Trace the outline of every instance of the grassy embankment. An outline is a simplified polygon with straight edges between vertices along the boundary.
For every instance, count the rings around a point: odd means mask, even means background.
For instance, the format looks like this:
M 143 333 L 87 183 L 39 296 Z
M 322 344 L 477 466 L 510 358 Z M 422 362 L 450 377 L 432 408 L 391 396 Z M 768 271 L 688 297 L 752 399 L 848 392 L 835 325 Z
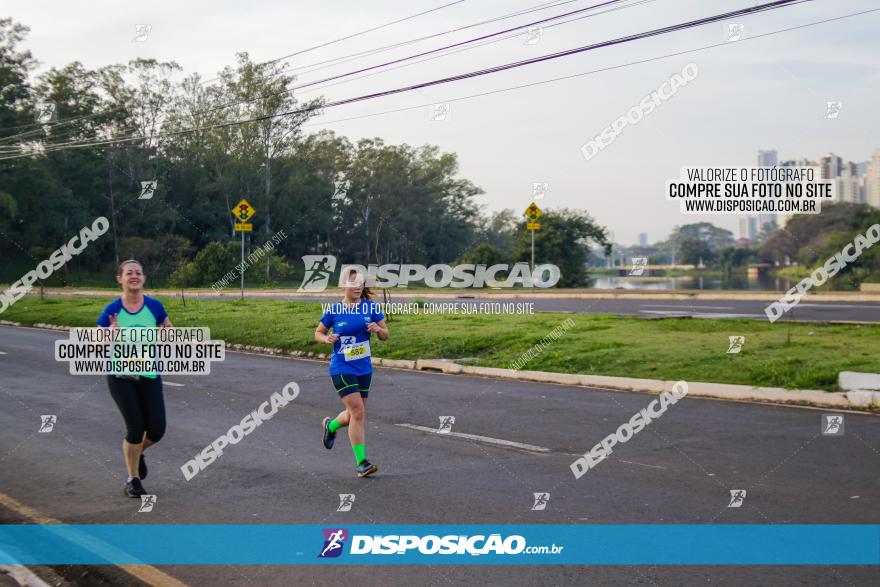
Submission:
M 794 388 L 835 390 L 839 370 L 880 372 L 880 325 L 785 324 L 743 319 L 644 319 L 607 315 L 544 313 L 532 315 L 396 315 L 389 324 L 392 336 L 387 343 L 374 342 L 374 355 L 387 358 L 422 359 L 446 358 L 481 366 L 506 367 L 569 317 L 576 324 L 523 369 L 661 379 L 677 379 Z M 210 326 L 213 338 L 237 343 L 326 353 L 329 347 L 315 343 L 311 336 L 320 314 L 319 303 L 260 300 L 236 301 L 187 300 L 185 306 L 177 299 L 163 300 L 176 326 Z M 75 326 L 92 326 L 107 300 L 92 298 L 37 298 L 29 295 L 9 308 L 0 318 L 30 324 L 39 322 Z M 740 354 L 726 354 L 729 335 L 745 335 L 746 341 Z

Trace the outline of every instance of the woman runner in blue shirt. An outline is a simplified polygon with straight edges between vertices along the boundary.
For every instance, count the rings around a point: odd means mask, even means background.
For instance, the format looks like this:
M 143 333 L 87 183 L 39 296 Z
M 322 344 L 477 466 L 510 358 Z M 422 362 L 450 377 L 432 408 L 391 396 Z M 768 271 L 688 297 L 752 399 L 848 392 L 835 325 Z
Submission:
M 356 470 L 359 477 L 365 477 L 375 473 L 378 469 L 365 458 L 365 405 L 369 391 L 372 374 L 370 343 L 371 335 L 375 333 L 380 340 L 385 341 L 389 335 L 384 316 L 379 305 L 371 300 L 371 293 L 365 285 L 364 277 L 357 270 L 351 270 L 344 285 L 344 297 L 341 303 L 329 308 L 323 315 L 315 331 L 315 340 L 321 343 L 332 344 L 333 348 L 329 370 L 332 381 L 345 407 L 335 418 L 326 417 L 323 421 L 323 443 L 326 449 L 332 449 L 338 428 L 348 426 L 348 433 L 356 463 Z
M 114 361 L 111 371 L 107 377 L 110 393 L 122 416 L 126 427 L 126 435 L 123 441 L 123 452 L 128 475 L 123 493 L 130 498 L 138 498 L 147 493 L 141 483 L 148 471 L 143 453 L 146 448 L 159 442 L 165 432 L 166 420 L 162 381 L 159 374 L 151 370 L 136 374 L 123 370 L 120 363 Z M 117 281 L 123 289 L 123 295 L 107 305 L 97 320 L 98 326 L 108 328 L 167 328 L 173 326 L 164 307 L 159 300 L 145 295 L 143 291 L 146 277 L 140 262 L 130 259 L 119 264 L 117 271 Z

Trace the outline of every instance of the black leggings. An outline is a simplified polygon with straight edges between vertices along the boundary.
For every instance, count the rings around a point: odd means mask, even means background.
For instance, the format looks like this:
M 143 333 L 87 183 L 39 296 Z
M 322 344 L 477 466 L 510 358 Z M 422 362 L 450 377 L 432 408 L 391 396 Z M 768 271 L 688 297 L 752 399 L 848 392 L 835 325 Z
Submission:
M 123 417 L 127 429 L 126 440 L 132 444 L 141 444 L 145 432 L 148 439 L 155 443 L 163 437 L 166 427 L 165 409 L 161 378 L 148 378 L 142 377 L 138 380 L 125 379 L 112 376 L 108 376 L 108 384 L 111 395 Z

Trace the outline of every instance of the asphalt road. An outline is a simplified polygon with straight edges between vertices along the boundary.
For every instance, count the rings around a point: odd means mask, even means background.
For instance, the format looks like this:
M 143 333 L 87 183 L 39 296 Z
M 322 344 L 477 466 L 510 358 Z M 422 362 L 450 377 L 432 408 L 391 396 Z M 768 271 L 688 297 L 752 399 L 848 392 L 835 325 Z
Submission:
M 508 303 L 533 302 L 535 312 L 575 312 L 628 315 L 643 317 L 664 317 L 687 316 L 698 318 L 744 318 L 767 320 L 765 310 L 769 302 L 755 301 L 708 300 L 616 299 L 543 299 L 536 297 L 531 299 L 499 300 Z M 880 303 L 830 302 L 802 302 L 780 320 L 790 320 L 817 322 L 847 321 L 880 323 Z M 477 303 L 491 300 L 458 300 L 462 302 Z M 428 303 L 447 303 L 447 300 L 428 300 Z M 411 298 L 399 298 L 395 296 L 394 301 L 411 301 Z M 331 298 L 322 301 L 339 301 Z
M 333 451 L 326 451 L 320 444 L 320 418 L 338 412 L 340 405 L 326 374 L 326 364 L 230 353 L 205 377 L 167 376 L 165 391 L 170 425 L 163 441 L 147 451 L 150 473 L 144 486 L 159 497 L 153 513 L 137 513 L 139 502 L 121 496 L 124 469 L 120 448 L 123 425 L 101 377 L 69 376 L 66 365 L 53 360 L 53 341 L 64 333 L 0 326 L 0 492 L 45 515 L 70 523 L 305 523 L 334 525 L 360 523 L 775 523 L 880 523 L 880 417 L 847 413 L 843 437 L 821 436 L 819 410 L 685 398 L 578 481 L 571 474 L 568 464 L 649 403 L 650 395 L 384 369 L 376 371 L 368 406 L 368 457 L 381 468 L 375 479 L 356 479 L 348 439 L 341 435 Z M 689 567 L 631 566 L 454 567 L 170 566 L 161 570 L 191 585 L 395 584 L 464 585 L 660 584 L 783 585 L 876 584 L 877 567 Z M 186 482 L 179 467 L 290 381 L 300 384 L 301 396 L 191 480 Z M 546 448 L 544 453 L 418 430 L 412 426 L 437 429 L 440 416 L 456 416 L 453 431 Z M 91 569 L 78 584 L 136 584 L 116 568 Z M 532 512 L 533 492 L 550 492 L 548 509 Z M 742 508 L 728 508 L 730 489 L 748 490 Z M 340 493 L 357 495 L 350 512 L 337 512 Z M 58 416 L 53 432 L 37 433 L 43 414 Z M 0 507 L 0 522 L 22 522 L 20 513 Z

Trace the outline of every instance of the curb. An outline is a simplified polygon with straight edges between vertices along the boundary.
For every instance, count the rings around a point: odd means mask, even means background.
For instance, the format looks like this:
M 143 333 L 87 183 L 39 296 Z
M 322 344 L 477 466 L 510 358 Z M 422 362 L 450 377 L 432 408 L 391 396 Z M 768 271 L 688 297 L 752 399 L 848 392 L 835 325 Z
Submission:
M 419 359 L 415 360 L 373 358 L 374 365 L 388 368 L 479 376 L 500 379 L 540 383 L 550 383 L 571 386 L 610 389 L 618 391 L 653 393 L 657 394 L 672 390 L 676 381 L 670 381 L 624 377 L 559 373 L 538 371 L 520 371 L 512 369 L 463 365 L 446 360 Z M 688 382 L 688 395 L 726 400 L 811 406 L 816 407 L 865 411 L 880 409 L 880 392 L 870 391 L 827 392 L 822 390 L 788 390 L 776 387 L 756 387 L 745 385 L 702 382 Z M 226 349 L 231 351 L 287 358 L 319 360 L 327 361 L 331 357 L 324 353 L 288 350 L 235 343 L 226 343 Z M 69 330 L 71 327 L 40 323 L 36 323 L 29 327 L 54 330 Z M 28 327 L 18 322 L 0 320 L 0 325 Z
M 702 382 L 688 382 L 688 395 L 728 400 L 803 405 L 841 409 L 861 409 L 880 406 L 880 393 L 867 397 L 864 392 L 828 392 L 820 390 L 790 390 L 774 387 L 756 387 L 744 385 Z M 468 366 L 441 360 L 417 360 L 415 364 L 415 370 L 436 371 L 447 374 L 463 374 L 530 382 L 547 383 L 635 392 L 658 393 L 672 390 L 675 381 L 669 381 L 623 377 L 557 373 L 537 371 L 518 371 L 511 369 Z M 373 359 L 383 366 L 388 366 L 385 359 Z

